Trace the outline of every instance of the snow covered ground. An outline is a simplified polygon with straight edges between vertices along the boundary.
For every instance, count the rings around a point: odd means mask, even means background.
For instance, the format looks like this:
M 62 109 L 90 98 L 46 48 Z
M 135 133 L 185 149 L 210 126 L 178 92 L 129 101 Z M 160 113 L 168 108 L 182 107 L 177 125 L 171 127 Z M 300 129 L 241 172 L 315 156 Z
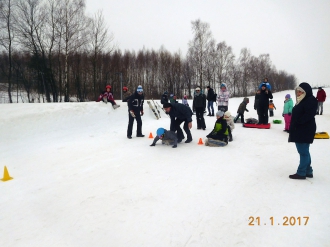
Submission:
M 215 117 L 206 117 L 207 130 L 197 130 L 195 116 L 192 129 L 193 143 L 180 143 L 176 149 L 157 143 L 156 147 L 149 147 L 153 140 L 148 138 L 150 131 L 154 136 L 158 127 L 169 128 L 170 120 L 163 112 L 161 120 L 156 120 L 146 102 L 143 120 L 143 131 L 145 138 L 126 139 L 128 117 L 126 104 L 118 102 L 122 106 L 114 111 L 110 104 L 96 103 L 0 104 L 0 150 L 1 178 L 4 165 L 14 179 L 6 182 L 0 181 L 0 246 L 9 247 L 27 246 L 82 247 L 96 246 L 101 247 L 113 246 L 117 247 L 144 246 L 152 247 L 187 246 L 330 246 L 330 164 L 329 157 L 330 139 L 315 140 L 310 149 L 315 177 L 301 181 L 288 179 L 288 175 L 296 173 L 299 157 L 294 144 L 287 142 L 288 134 L 283 132 L 284 124 L 272 124 L 271 129 L 249 129 L 237 124 L 233 132 L 234 141 L 224 148 L 207 147 L 197 144 L 200 137 L 204 139 L 214 126 Z M 316 116 L 317 130 L 330 132 L 330 104 L 328 98 L 324 106 L 324 115 Z M 288 93 L 294 94 L 293 90 L 274 94 L 274 102 L 277 109 L 272 119 L 281 119 L 284 97 Z M 229 109 L 234 116 L 243 98 L 231 98 Z M 249 111 L 244 116 L 258 118 L 253 108 L 254 97 L 250 97 Z M 330 98 L 330 89 L 325 90 Z M 134 122 L 133 134 L 137 128 Z

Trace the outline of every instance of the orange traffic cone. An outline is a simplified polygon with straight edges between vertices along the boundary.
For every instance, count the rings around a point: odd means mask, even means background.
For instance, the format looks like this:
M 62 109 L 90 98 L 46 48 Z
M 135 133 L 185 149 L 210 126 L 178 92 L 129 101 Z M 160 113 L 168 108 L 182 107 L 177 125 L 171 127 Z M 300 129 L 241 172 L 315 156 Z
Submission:
M 202 140 L 202 138 L 199 138 L 198 146 L 199 145 L 203 145 L 204 144 Z
M 152 134 L 152 132 L 150 132 L 149 137 L 150 138 L 154 138 Z
M 13 179 L 14 178 L 10 177 L 6 166 L 4 168 L 4 175 L 2 179 L 1 180 L 5 182 L 6 181 Z

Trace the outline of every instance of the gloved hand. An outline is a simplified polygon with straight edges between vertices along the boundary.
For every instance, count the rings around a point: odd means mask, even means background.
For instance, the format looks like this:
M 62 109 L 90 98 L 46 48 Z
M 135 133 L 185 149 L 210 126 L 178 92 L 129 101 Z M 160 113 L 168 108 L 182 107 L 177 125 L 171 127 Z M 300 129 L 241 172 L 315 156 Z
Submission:
M 173 145 L 172 148 L 177 148 L 177 145 Z
M 250 110 L 246 109 L 247 112 L 250 112 L 248 111 Z
M 149 146 L 155 146 L 155 143 L 153 143 Z
M 284 117 L 284 113 L 283 112 L 282 117 Z
M 288 113 L 289 116 L 291 116 L 291 113 Z
M 254 110 L 257 110 L 256 106 L 255 108 L 254 106 Z
M 141 110 L 141 116 L 145 115 L 144 114 L 143 110 L 142 112 Z
M 134 111 L 130 111 L 131 116 L 134 118 L 136 117 L 134 113 Z

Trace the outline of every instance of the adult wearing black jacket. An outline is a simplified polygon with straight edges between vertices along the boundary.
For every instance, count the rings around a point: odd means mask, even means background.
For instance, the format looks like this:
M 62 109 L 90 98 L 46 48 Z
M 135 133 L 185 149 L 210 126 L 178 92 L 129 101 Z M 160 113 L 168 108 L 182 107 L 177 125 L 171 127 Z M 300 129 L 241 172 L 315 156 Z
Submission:
M 161 98 L 161 104 L 169 103 L 168 102 L 168 92 L 164 92 L 164 93 Z
M 269 99 L 273 99 L 273 96 L 270 90 L 268 90 L 265 83 L 264 82 L 261 86 L 261 87 L 258 104 L 257 105 L 257 112 L 259 119 L 259 123 L 257 124 L 268 124 L 268 115 L 269 103 Z
M 296 147 L 298 152 L 300 156 L 300 162 L 296 174 L 290 175 L 289 178 L 294 179 L 305 179 L 306 177 L 313 178 L 313 170 L 311 166 L 311 158 L 309 150 L 309 146 L 313 142 L 316 130 L 316 126 L 315 117 L 318 104 L 317 100 L 313 95 L 311 86 L 308 83 L 304 82 L 297 87 L 295 91 L 297 100 L 295 105 L 292 110 L 291 120 L 289 132 L 289 142 L 295 142 Z
M 206 116 L 214 116 L 214 109 L 213 104 L 216 100 L 216 97 L 213 89 L 209 86 L 207 86 L 207 91 L 208 89 L 207 96 L 208 106 L 207 106 L 209 114 Z
M 171 119 L 170 130 L 175 132 L 176 131 L 177 132 L 178 142 L 179 143 L 185 138 L 182 130 L 180 126 L 183 121 L 184 123 L 184 127 L 183 127 L 187 135 L 187 139 L 184 143 L 188 143 L 192 141 L 192 138 L 190 130 L 192 127 L 192 116 L 193 114 L 190 108 L 182 104 L 176 104 L 166 103 L 162 105 L 164 109 Z
M 206 98 L 205 94 L 201 93 L 199 88 L 198 86 L 195 90 L 195 92 L 193 102 L 193 109 L 196 113 L 197 127 L 197 129 L 201 129 L 205 130 L 206 128 L 204 116 L 204 112 L 206 108 Z
M 127 138 L 130 139 L 132 138 L 132 130 L 134 122 L 134 118 L 136 120 L 137 124 L 137 132 L 136 137 L 145 137 L 142 133 L 142 121 L 141 116 L 144 114 L 143 109 L 144 98 L 142 86 L 138 86 L 137 90 L 128 98 L 127 103 L 128 101 L 129 117 L 129 121 L 127 131 Z

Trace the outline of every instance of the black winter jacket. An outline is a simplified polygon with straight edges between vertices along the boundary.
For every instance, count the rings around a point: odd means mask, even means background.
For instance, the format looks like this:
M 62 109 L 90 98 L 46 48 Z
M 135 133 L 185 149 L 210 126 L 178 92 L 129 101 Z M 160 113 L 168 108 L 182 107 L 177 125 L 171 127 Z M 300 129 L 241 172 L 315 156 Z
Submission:
M 167 94 L 163 94 L 161 98 L 161 104 L 169 103 L 168 102 L 168 95 Z
M 171 118 L 171 120 L 174 120 L 176 118 L 183 120 L 185 120 L 188 122 L 192 122 L 192 116 L 193 114 L 190 108 L 182 104 L 172 104 L 171 107 L 171 111 L 170 109 L 169 115 Z
M 134 111 L 135 113 L 138 112 L 143 111 L 144 95 L 145 94 L 141 94 L 141 95 L 136 92 L 129 97 L 127 101 L 128 103 L 128 107 L 129 111 Z
M 269 104 L 269 99 L 273 99 L 273 96 L 270 90 L 268 90 L 267 89 L 268 93 L 266 93 L 266 90 L 265 90 L 261 90 L 258 99 L 257 105 L 257 109 L 267 109 L 268 112 Z
M 292 110 L 292 114 L 289 132 L 289 142 L 304 143 L 313 143 L 314 138 L 316 130 L 316 126 L 315 117 L 318 103 L 316 99 L 313 95 L 311 86 L 307 83 L 302 83 L 299 85 L 306 93 L 306 94 L 299 104 L 295 105 Z
M 210 101 L 216 101 L 215 96 L 214 90 L 211 88 L 209 88 L 207 94 L 207 100 Z
M 197 93 L 194 97 L 193 102 L 193 109 L 197 108 L 195 107 L 202 108 L 205 110 L 206 106 L 206 98 L 205 94 L 200 93 L 200 94 L 197 95 Z

